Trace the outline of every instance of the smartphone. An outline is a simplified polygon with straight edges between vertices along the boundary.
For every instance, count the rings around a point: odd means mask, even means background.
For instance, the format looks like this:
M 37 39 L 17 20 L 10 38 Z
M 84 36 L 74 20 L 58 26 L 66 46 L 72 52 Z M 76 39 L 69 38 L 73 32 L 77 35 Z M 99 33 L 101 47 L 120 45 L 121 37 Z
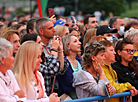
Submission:
M 76 24 L 76 20 L 74 16 L 71 16 L 71 20 L 74 25 L 77 26 Z
M 53 8 L 49 8 L 48 10 L 49 14 L 49 18 L 51 18 L 54 14 L 55 16 L 54 9 Z

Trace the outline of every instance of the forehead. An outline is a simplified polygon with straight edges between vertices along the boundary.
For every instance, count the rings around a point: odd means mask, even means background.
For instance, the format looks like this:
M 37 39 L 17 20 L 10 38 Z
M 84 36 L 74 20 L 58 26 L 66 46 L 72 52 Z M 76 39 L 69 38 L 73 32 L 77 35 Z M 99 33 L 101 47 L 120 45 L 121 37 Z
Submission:
M 77 39 L 77 37 L 75 36 L 71 36 L 70 39 L 70 41 L 74 41 L 72 40 Z
M 10 41 L 17 40 L 19 40 L 19 36 L 15 33 L 12 34 L 14 35 L 11 35 Z
M 88 22 L 95 21 L 97 21 L 96 17 L 89 17 Z
M 127 44 L 125 45 L 124 46 L 124 50 L 125 48 L 128 49 L 133 49 L 133 44 Z

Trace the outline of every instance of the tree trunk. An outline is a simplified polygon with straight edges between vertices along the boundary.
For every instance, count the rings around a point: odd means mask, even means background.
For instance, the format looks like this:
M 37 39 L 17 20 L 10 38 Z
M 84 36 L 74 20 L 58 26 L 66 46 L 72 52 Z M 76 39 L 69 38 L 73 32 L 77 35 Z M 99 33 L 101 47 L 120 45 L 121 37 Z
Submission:
M 132 4 L 131 6 L 132 2 L 130 2 L 132 1 L 128 2 L 129 8 L 130 11 L 132 8 Z

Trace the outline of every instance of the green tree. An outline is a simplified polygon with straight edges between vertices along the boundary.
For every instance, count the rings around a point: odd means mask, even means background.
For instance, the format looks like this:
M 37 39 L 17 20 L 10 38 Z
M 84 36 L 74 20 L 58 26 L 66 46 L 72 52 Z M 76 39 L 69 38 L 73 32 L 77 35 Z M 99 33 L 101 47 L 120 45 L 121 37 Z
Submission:
M 137 1 L 135 0 L 126 0 L 129 6 L 130 11 L 132 8 L 132 2 Z

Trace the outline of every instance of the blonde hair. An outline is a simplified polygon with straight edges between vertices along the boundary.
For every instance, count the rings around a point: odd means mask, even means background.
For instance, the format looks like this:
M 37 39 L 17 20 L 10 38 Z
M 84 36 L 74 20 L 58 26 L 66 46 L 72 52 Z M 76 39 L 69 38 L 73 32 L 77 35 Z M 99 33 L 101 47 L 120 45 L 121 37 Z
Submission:
M 55 35 L 61 37 L 62 39 L 64 31 L 66 29 L 68 29 L 68 27 L 63 25 L 56 25 L 55 27 L 56 33 L 55 31 Z
M 83 48 L 86 44 L 87 43 L 88 43 L 90 39 L 94 36 L 96 36 L 96 30 L 98 29 L 94 28 L 93 29 L 89 29 L 86 33 L 83 40 Z
M 26 89 L 30 91 L 31 91 L 31 87 L 29 86 L 31 86 L 30 81 L 32 80 L 35 68 L 34 64 L 36 63 L 36 60 L 38 56 L 40 50 L 41 52 L 42 48 L 41 45 L 33 41 L 27 41 L 23 43 L 20 47 L 16 55 L 15 60 L 14 66 L 13 70 L 12 70 L 19 85 L 22 90 L 25 91 Z
M 19 32 L 17 30 L 13 30 L 12 29 L 5 31 L 0 34 L 0 37 L 4 38 L 9 41 L 10 41 L 11 37 L 14 33 L 18 35 L 19 37 Z

